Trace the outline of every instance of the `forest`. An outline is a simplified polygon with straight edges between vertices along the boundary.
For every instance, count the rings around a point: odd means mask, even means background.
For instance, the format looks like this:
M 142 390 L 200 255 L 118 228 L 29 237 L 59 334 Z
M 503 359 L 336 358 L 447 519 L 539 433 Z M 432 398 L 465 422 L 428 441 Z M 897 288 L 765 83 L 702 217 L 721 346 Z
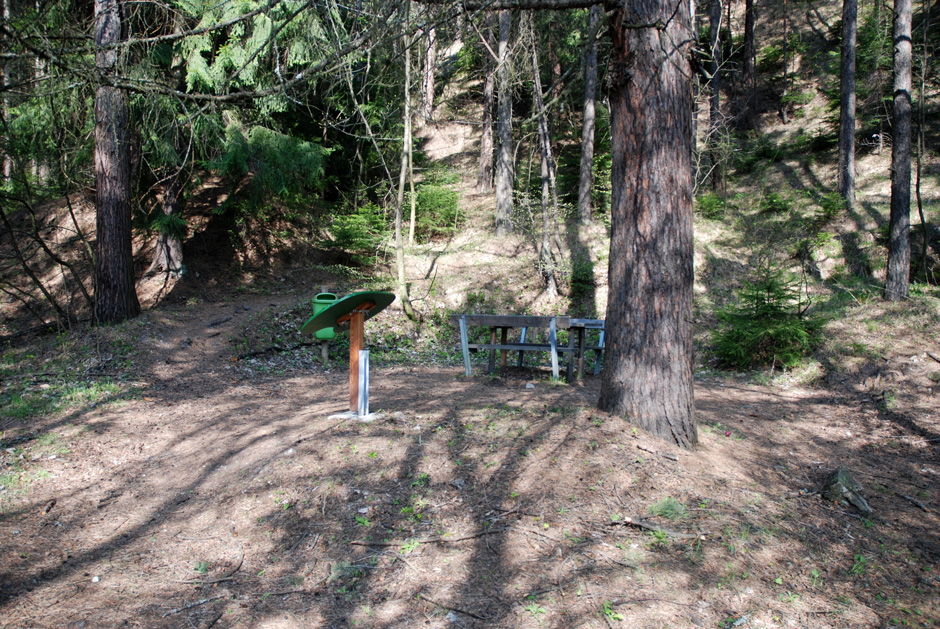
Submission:
M 0 343 L 0 553 L 0 626 L 100 625 L 185 626 L 783 626 L 933 626 L 940 621 L 936 393 L 940 380 L 940 210 L 939 3 L 813 0 L 645 0 L 597 5 L 583 0 L 356 1 L 314 0 L 4 0 L 0 36 Z M 569 383 L 549 378 L 546 352 L 487 373 L 485 351 L 472 356 L 475 375 L 464 377 L 455 314 L 570 316 L 605 321 L 596 362 Z M 372 399 L 384 418 L 371 424 L 332 418 L 343 404 L 349 339 L 342 334 L 325 345 L 300 334 L 316 294 L 391 291 L 396 302 L 366 326 L 373 363 Z M 844 496 L 830 497 L 829 479 L 842 479 Z M 477 328 L 471 341 L 485 343 L 491 331 Z

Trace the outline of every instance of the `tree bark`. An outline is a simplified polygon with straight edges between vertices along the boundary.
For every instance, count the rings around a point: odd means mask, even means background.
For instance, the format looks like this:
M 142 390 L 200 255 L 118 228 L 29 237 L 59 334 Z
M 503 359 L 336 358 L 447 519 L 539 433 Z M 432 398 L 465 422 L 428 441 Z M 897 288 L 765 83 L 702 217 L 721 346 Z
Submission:
M 478 192 L 483 193 L 491 192 L 493 187 L 493 118 L 495 73 L 496 65 L 490 54 L 485 54 L 486 64 L 483 92 L 483 104 L 482 133 L 477 185 Z M 487 11 L 486 20 L 487 53 L 495 47 L 495 42 L 493 36 L 493 11 Z
M 403 236 L 402 232 L 404 193 L 406 180 L 409 170 L 409 162 L 411 155 L 411 104 L 410 87 L 411 77 L 410 58 L 411 38 L 408 33 L 410 17 L 411 0 L 406 0 L 404 8 L 404 26 L 406 30 L 404 37 L 404 65 L 405 69 L 404 86 L 404 132 L 400 171 L 396 201 L 395 224 L 395 246 L 399 296 L 405 315 L 415 320 L 415 314 L 410 301 L 408 284 L 406 280 L 405 269 Z
M 181 273 L 183 266 L 183 253 L 182 248 L 183 236 L 176 227 L 171 224 L 158 232 L 153 258 L 147 273 L 165 272 L 170 273 Z M 186 176 L 182 167 L 171 174 L 165 185 L 161 207 L 165 217 L 181 217 L 184 187 Z
M 423 120 L 430 121 L 433 116 L 433 108 L 435 89 L 435 80 L 437 61 L 437 35 L 433 20 L 436 18 L 429 6 L 426 17 L 428 24 L 425 29 L 425 49 L 422 88 L 422 100 L 421 115 Z
M 855 148 L 856 102 L 855 79 L 856 69 L 857 15 L 857 0 L 843 0 L 840 82 L 840 120 L 839 143 L 838 192 L 849 209 L 854 209 L 856 203 L 855 192 Z
M 783 92 L 780 105 L 780 114 L 783 124 L 788 124 L 788 115 L 786 98 L 788 93 L 789 79 L 788 71 L 789 63 L 789 50 L 788 41 L 789 35 L 788 4 L 788 0 L 783 0 Z
M 911 97 L 912 77 L 912 0 L 895 0 L 894 7 L 895 18 L 894 27 L 894 90 L 891 203 L 889 227 L 889 247 L 885 291 L 885 299 L 890 301 L 907 299 L 909 291 L 910 259 L 911 126 L 912 121 Z
M 115 323 L 138 316 L 140 307 L 135 291 L 132 250 L 129 115 L 123 92 L 109 85 L 100 85 L 96 90 L 95 110 L 96 234 L 96 280 L 95 284 L 96 318 L 98 323 Z M 120 0 L 95 0 L 95 38 L 97 71 L 107 80 L 116 77 L 117 49 L 113 47 L 120 41 L 121 29 Z
M 591 222 L 593 218 L 593 205 L 592 201 L 595 122 L 595 108 L 597 69 L 597 44 L 596 39 L 587 51 L 585 59 L 585 92 L 584 99 L 578 203 L 579 213 L 579 220 L 584 224 Z M 589 14 L 589 30 L 593 32 L 595 26 L 600 19 L 601 9 L 600 5 L 591 6 Z
M 722 16 L 721 0 L 711 0 L 709 19 L 710 28 L 709 49 L 710 58 L 709 62 L 710 82 L 710 106 L 708 139 L 712 189 L 717 192 L 723 190 L 723 164 L 719 149 L 721 126 L 721 120 L 720 101 L 722 54 L 720 35 Z
M 512 231 L 513 187 L 512 116 L 511 97 L 511 76 L 509 62 L 509 43 L 511 23 L 511 13 L 507 10 L 500 10 L 499 15 L 498 65 L 497 69 L 498 97 L 497 127 L 499 144 L 498 148 L 496 172 L 496 211 L 495 230 L 497 236 L 504 236 Z
M 542 234 L 539 255 L 539 265 L 548 296 L 553 299 L 558 296 L 558 286 L 555 270 L 555 257 L 551 249 L 553 221 L 550 206 L 552 197 L 550 185 L 552 164 L 550 140 L 546 113 L 544 109 L 538 59 L 537 41 L 530 14 L 529 26 L 531 45 L 531 58 L 533 77 L 534 104 L 537 111 L 537 124 L 540 152 Z
M 2 103 L 3 110 L 4 130 L 8 130 L 7 124 L 11 104 L 9 88 L 10 84 L 10 72 L 11 62 L 5 59 L 2 64 L 2 88 L 3 92 Z M 6 137 L 6 146 L 3 147 L 3 174 L 4 182 L 9 182 L 13 176 L 13 159 L 9 152 L 9 147 L 12 143 L 10 137 Z M 9 24 L 11 16 L 11 0 L 3 0 L 2 17 L 4 28 Z M 0 44 L 5 44 L 6 34 L 0 38 Z
M 689 2 L 675 3 L 670 0 L 635 0 L 613 14 L 611 29 L 613 44 L 609 70 L 612 137 L 612 231 L 609 270 L 609 298 L 606 316 L 607 338 L 599 408 L 622 416 L 661 437 L 688 448 L 697 443 L 693 398 L 692 345 L 693 244 L 692 237 L 692 99 L 688 42 L 693 41 Z M 663 27 L 631 28 L 623 25 L 660 23 Z
M 743 51 L 743 76 L 744 82 L 748 89 L 752 91 L 756 88 L 755 35 L 755 25 L 754 0 L 745 0 L 745 17 Z

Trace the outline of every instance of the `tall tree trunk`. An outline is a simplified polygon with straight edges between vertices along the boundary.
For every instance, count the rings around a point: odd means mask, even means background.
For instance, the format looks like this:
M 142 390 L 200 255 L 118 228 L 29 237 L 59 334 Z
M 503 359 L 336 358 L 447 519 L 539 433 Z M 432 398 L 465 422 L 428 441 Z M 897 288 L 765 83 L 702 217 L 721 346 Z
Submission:
M 421 115 L 423 120 L 430 121 L 433 116 L 433 108 L 435 89 L 435 78 L 437 62 L 437 38 L 436 29 L 433 21 L 436 16 L 429 5 L 426 17 L 428 23 L 425 29 L 425 49 L 422 88 L 422 100 Z
M 907 299 L 909 291 L 910 257 L 911 127 L 912 120 L 911 99 L 912 75 L 912 0 L 895 0 L 894 7 L 895 18 L 894 29 L 894 111 L 893 130 L 891 203 L 889 229 L 889 247 L 885 291 L 885 300 L 894 301 Z
M 486 12 L 486 46 L 487 50 L 483 94 L 483 105 L 482 132 L 477 185 L 478 192 L 487 193 L 492 191 L 493 181 L 493 118 L 495 77 L 496 63 L 488 53 L 495 48 L 495 41 L 493 35 L 493 24 L 494 18 L 492 10 Z
M 609 275 L 606 352 L 598 407 L 622 416 L 661 437 L 688 448 L 698 443 L 694 419 L 692 353 L 693 242 L 692 237 L 692 154 L 691 87 L 688 42 L 693 41 L 689 3 L 666 0 L 636 0 L 615 11 L 611 23 L 612 49 L 609 69 L 612 139 L 612 230 Z M 633 28 L 624 25 L 658 24 L 665 27 Z
M 748 90 L 753 91 L 756 87 L 755 39 L 755 27 L 754 0 L 745 0 L 745 15 L 743 53 L 743 76 L 744 82 Z
M 720 37 L 722 14 L 721 0 L 711 0 L 709 18 L 710 30 L 709 49 L 710 59 L 709 63 L 710 79 L 710 106 L 708 139 L 712 189 L 717 192 L 723 190 L 723 165 L 719 147 L 720 141 L 721 123 L 720 99 L 722 60 L 722 53 Z
M 497 236 L 503 236 L 512 231 L 513 189 L 512 113 L 511 100 L 511 76 L 509 62 L 509 43 L 511 24 L 511 11 L 503 9 L 499 11 L 499 31 L 497 76 L 498 100 L 497 127 L 499 144 L 498 148 L 496 172 L 496 205 L 495 230 Z
M 3 110 L 2 113 L 4 124 L 4 131 L 8 132 L 9 128 L 8 125 L 10 106 L 11 106 L 9 89 L 10 83 L 10 68 L 12 64 L 9 60 L 4 59 L 2 66 L 2 88 L 3 92 L 2 103 Z M 3 148 L 3 174 L 4 182 L 8 182 L 12 179 L 13 173 L 13 159 L 9 152 L 12 143 L 11 138 L 7 135 Z M 11 0 L 3 0 L 2 18 L 4 27 L 8 26 L 11 16 Z M 6 37 L 4 34 L 0 40 L 0 44 L 4 44 Z
M 531 58 L 533 77 L 534 104 L 537 111 L 537 124 L 540 152 L 542 234 L 539 256 L 539 265 L 548 296 L 553 299 L 558 295 L 558 286 L 555 271 L 555 257 L 552 251 L 552 236 L 554 223 L 550 209 L 551 197 L 551 150 L 547 119 L 542 95 L 537 46 L 537 40 L 532 23 L 531 13 L 528 13 L 531 45 Z
M 855 148 L 856 102 L 855 79 L 856 67 L 857 17 L 857 0 L 843 0 L 840 87 L 840 112 L 838 190 L 849 209 L 854 209 L 856 203 L 855 192 Z
M 584 98 L 580 169 L 578 203 L 580 221 L 585 224 L 591 222 L 593 215 L 592 193 L 593 189 L 593 171 L 595 120 L 595 108 L 597 69 L 597 44 L 596 39 L 587 51 L 585 59 L 585 93 Z M 589 13 L 589 31 L 594 33 L 594 28 L 600 19 L 601 9 L 600 5 L 593 5 Z
M 780 113 L 783 124 L 788 124 L 787 98 L 789 83 L 788 67 L 789 65 L 789 50 L 788 41 L 789 35 L 788 4 L 788 0 L 783 0 L 783 93 L 781 98 Z
M 95 108 L 96 234 L 96 318 L 99 323 L 114 323 L 135 317 L 141 312 L 135 289 L 132 250 L 129 115 L 123 93 L 119 89 L 105 84 L 96 89 Z M 95 28 L 96 66 L 105 81 L 113 78 L 117 71 L 117 49 L 112 47 L 119 43 L 121 34 L 120 0 L 95 0 Z
M 410 50 L 411 46 L 411 37 L 409 33 L 411 0 L 406 0 L 404 8 L 404 27 L 406 31 L 404 38 L 404 65 L 405 69 L 404 86 L 404 132 L 401 162 L 396 202 L 395 223 L 395 247 L 399 297 L 404 311 L 409 318 L 415 319 L 415 314 L 410 301 L 408 286 L 405 273 L 404 248 L 402 231 L 404 196 L 405 186 L 411 153 L 410 148 L 412 141 L 411 132 L 411 98 L 410 94 L 411 68 Z
M 172 220 L 165 220 L 158 231 L 153 258 L 147 274 L 161 272 L 169 273 L 181 273 L 183 268 L 183 257 L 182 244 L 184 235 L 174 218 L 181 218 L 183 210 L 182 206 L 184 189 L 186 177 L 184 165 L 170 175 L 164 186 L 163 198 L 161 206 L 164 217 Z
M 926 120 L 926 77 L 929 66 L 928 48 L 929 44 L 928 35 L 930 27 L 930 14 L 928 0 L 922 0 L 922 12 L 923 18 L 922 27 L 923 37 L 922 48 L 921 71 L 919 83 L 919 102 L 917 132 L 917 150 L 915 188 L 915 197 L 923 234 L 920 254 L 925 283 L 931 283 L 931 278 L 927 256 L 930 237 L 929 225 L 924 214 L 921 190 L 922 172 L 922 165 L 925 146 L 924 140 Z

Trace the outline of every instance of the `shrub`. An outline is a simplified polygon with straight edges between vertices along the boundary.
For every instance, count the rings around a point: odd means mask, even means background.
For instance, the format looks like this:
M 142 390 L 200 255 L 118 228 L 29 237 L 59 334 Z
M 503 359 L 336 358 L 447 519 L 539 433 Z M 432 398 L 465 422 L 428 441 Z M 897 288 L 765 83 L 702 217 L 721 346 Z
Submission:
M 459 214 L 459 192 L 443 185 L 433 183 L 420 185 L 416 191 L 417 230 L 428 237 L 441 236 L 453 233 L 458 228 Z
M 697 201 L 699 211 L 702 217 L 711 220 L 720 220 L 724 215 L 726 207 L 726 202 L 720 196 L 713 192 L 709 192 L 699 197 Z
M 383 213 L 376 205 L 370 203 L 361 206 L 351 214 L 334 216 L 331 228 L 333 239 L 323 244 L 330 247 L 342 249 L 355 254 L 361 254 L 374 251 L 387 236 L 388 230 Z
M 716 352 L 723 365 L 736 368 L 746 368 L 772 364 L 788 367 L 797 367 L 816 345 L 822 323 L 820 319 L 806 316 L 805 310 L 801 311 L 798 304 L 798 290 L 792 282 L 786 280 L 781 272 L 771 268 L 767 268 L 759 272 L 755 280 L 745 285 L 736 303 L 718 312 L 719 325 L 714 339 Z

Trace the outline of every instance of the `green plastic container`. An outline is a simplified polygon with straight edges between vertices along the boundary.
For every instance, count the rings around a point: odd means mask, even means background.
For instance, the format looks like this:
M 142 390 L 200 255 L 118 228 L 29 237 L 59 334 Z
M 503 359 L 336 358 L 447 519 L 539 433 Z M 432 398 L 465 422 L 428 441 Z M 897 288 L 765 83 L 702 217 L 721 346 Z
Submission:
M 315 316 L 326 309 L 337 301 L 337 295 L 330 293 L 321 293 L 316 295 L 313 301 L 313 314 Z M 315 338 L 322 340 L 331 340 L 335 338 L 335 331 L 332 326 L 315 331 Z

